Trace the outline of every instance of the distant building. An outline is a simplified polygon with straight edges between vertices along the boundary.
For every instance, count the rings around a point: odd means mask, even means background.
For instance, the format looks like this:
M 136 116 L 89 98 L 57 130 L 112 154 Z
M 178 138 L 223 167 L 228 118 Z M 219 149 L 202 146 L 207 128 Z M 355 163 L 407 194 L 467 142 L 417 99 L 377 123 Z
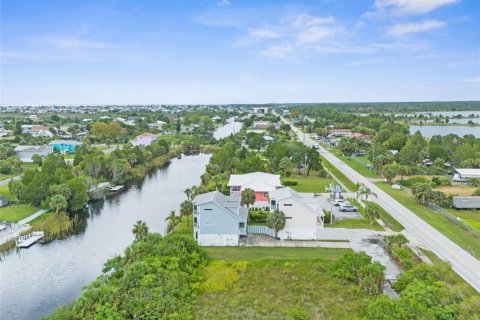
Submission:
M 480 209 L 480 197 L 478 196 L 463 196 L 465 197 L 459 196 L 454 196 L 452 199 L 452 206 L 457 209 Z
M 201 246 L 238 246 L 240 237 L 246 236 L 248 213 L 248 209 L 240 204 L 241 198 L 238 196 L 227 196 L 217 191 L 207 193 L 198 195 L 193 200 L 194 230 L 194 238 Z
M 259 115 L 263 115 L 268 113 L 268 107 L 254 107 L 253 110 L 253 114 Z
M 26 130 L 26 133 L 28 133 L 34 137 L 53 137 L 53 133 L 51 132 L 50 131 L 48 127 L 44 126 L 32 126 L 31 128 Z
M 241 174 L 234 174 L 230 175 L 230 178 L 228 183 L 228 187 L 230 187 L 230 194 L 236 196 L 240 196 L 243 191 L 248 188 L 254 190 L 256 194 L 256 200 L 253 207 L 261 208 L 269 206 L 269 193 L 283 186 L 282 185 L 280 179 L 280 175 L 276 175 L 262 172 L 253 172 L 255 173 Z
M 460 168 L 453 171 L 455 171 L 455 175 L 462 179 L 468 179 L 475 178 L 480 179 L 480 169 L 472 168 Z
M 284 187 L 276 190 L 270 193 L 270 211 L 279 210 L 285 213 L 285 227 L 278 232 L 278 237 L 282 239 L 313 240 L 317 240 L 317 228 L 324 228 L 324 212 L 318 197 L 315 197 L 313 193 L 299 193 L 288 187 Z
M 28 145 L 24 146 L 18 146 L 14 149 L 17 155 L 22 162 L 33 162 L 31 158 L 35 155 L 38 155 L 42 157 L 44 157 L 51 153 L 52 153 L 52 147 L 48 146 L 43 146 Z
M 131 143 L 134 146 L 147 146 L 149 145 L 157 139 L 156 135 L 147 132 L 140 135 L 139 135 L 132 140 Z
M 74 153 L 77 146 L 81 146 L 82 142 L 70 140 L 54 140 L 49 143 L 49 147 L 50 145 L 54 151 L 58 151 L 62 153 Z

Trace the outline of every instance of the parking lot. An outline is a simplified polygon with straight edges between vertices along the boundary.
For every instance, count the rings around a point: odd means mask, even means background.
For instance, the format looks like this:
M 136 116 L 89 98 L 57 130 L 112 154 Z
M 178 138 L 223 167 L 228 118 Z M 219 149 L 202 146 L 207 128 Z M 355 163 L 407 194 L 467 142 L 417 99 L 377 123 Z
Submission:
M 330 194 L 326 193 L 323 193 L 318 196 L 320 200 L 322 206 L 326 211 L 330 211 L 334 214 L 334 219 L 342 220 L 340 219 L 361 219 L 362 217 L 359 212 L 340 212 L 340 207 L 336 206 L 333 205 L 333 201 L 330 198 Z M 354 198 L 354 194 L 344 194 L 344 198 L 348 198 L 350 197 Z

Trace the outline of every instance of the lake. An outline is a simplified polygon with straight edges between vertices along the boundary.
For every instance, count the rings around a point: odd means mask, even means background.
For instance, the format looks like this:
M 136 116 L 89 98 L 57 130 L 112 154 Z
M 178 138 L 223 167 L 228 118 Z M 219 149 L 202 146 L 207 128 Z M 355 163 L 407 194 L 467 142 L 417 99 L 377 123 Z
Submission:
M 242 129 L 243 123 L 239 122 L 236 122 L 234 117 L 227 119 L 227 124 L 224 125 L 216 129 L 213 134 L 214 138 L 217 140 L 227 137 L 233 134 L 237 133 Z
M 173 159 L 169 165 L 154 172 L 145 178 L 142 183 L 132 187 L 120 194 L 104 201 L 93 203 L 72 232 L 72 235 L 63 240 L 58 240 L 45 244 L 37 244 L 29 248 L 7 254 L 0 263 L 1 272 L 0 287 L 0 319 L 12 319 L 19 320 L 36 319 L 49 314 L 60 305 L 71 302 L 81 294 L 81 287 L 89 283 L 100 275 L 103 264 L 116 254 L 120 254 L 134 239 L 131 229 L 138 219 L 146 222 L 151 232 L 165 233 L 166 225 L 165 219 L 171 210 L 179 211 L 179 205 L 186 197 L 183 191 L 193 185 L 200 183 L 200 176 L 204 171 L 211 155 L 200 154 L 195 156 L 185 156 L 181 159 Z
M 413 134 L 418 130 L 424 137 L 429 138 L 435 135 L 440 135 L 444 136 L 450 134 L 455 134 L 461 137 L 467 134 L 472 134 L 476 136 L 474 137 L 480 138 L 480 126 L 441 126 L 425 125 L 421 126 L 417 125 L 411 125 L 410 128 L 410 133 Z

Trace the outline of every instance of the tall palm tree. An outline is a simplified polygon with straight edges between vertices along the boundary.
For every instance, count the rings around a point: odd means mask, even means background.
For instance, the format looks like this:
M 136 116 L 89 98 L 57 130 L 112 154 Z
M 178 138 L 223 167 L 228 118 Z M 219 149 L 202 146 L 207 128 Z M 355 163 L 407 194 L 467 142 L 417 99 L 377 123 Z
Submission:
M 214 184 L 216 190 L 218 189 L 218 185 L 222 183 L 223 181 L 223 177 L 220 175 L 216 175 L 212 177 L 211 176 L 211 180 Z
M 177 216 L 175 212 L 175 210 L 172 210 L 168 216 L 166 217 L 165 221 L 168 221 L 167 230 L 167 232 L 174 230 L 175 226 L 179 223 L 180 217 Z
M 132 230 L 132 232 L 135 236 L 135 241 L 139 241 L 144 240 L 147 236 L 149 231 L 148 228 L 147 224 L 144 221 L 138 220 L 134 226 Z
M 249 188 L 247 188 L 242 192 L 241 199 L 241 205 L 246 205 L 248 209 L 249 207 L 249 206 L 254 204 L 256 199 L 256 196 L 255 191 Z
M 368 201 L 368 197 L 370 196 L 374 196 L 377 197 L 376 193 L 375 193 L 369 188 L 363 184 L 362 188 L 360 189 L 359 193 L 361 197 L 365 197 L 365 201 Z
M 58 194 L 52 196 L 49 201 L 49 205 L 55 210 L 55 214 L 57 214 L 62 210 L 66 209 L 68 204 L 64 196 Z
M 180 206 L 180 213 L 182 217 L 185 216 L 187 220 L 187 225 L 190 225 L 190 216 L 193 212 L 193 203 L 190 201 L 186 200 L 182 202 Z
M 375 220 L 375 219 L 380 218 L 380 210 L 377 204 L 367 201 L 365 208 L 365 214 L 371 224 L 373 224 Z
M 184 190 L 185 195 L 186 193 L 187 199 L 189 202 L 191 199 L 192 189 L 190 188 L 188 188 Z
M 351 191 L 354 191 L 356 194 L 356 198 L 358 201 L 359 196 L 360 188 L 361 190 L 362 184 L 358 182 L 357 182 L 353 190 Z
M 274 229 L 275 231 L 275 238 L 277 238 L 277 234 L 279 230 L 283 229 L 285 226 L 285 215 L 282 211 L 276 210 L 275 211 L 268 214 L 266 223 L 268 227 Z

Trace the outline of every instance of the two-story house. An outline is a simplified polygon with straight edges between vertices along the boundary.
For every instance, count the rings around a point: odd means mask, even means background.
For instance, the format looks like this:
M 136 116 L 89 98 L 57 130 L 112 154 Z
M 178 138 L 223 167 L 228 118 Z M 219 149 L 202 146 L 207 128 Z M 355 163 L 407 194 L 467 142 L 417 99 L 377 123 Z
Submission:
M 232 174 L 229 179 L 228 186 L 230 189 L 230 194 L 236 196 L 240 197 L 242 192 L 247 188 L 255 191 L 256 196 L 256 200 L 253 207 L 258 208 L 264 208 L 269 206 L 269 193 L 274 191 L 282 187 L 280 179 L 280 175 L 276 175 L 262 172 L 253 172 L 255 173 L 241 174 Z
M 285 227 L 281 230 L 277 234 L 280 239 L 311 240 L 316 240 L 317 228 L 324 228 L 324 212 L 319 200 L 313 193 L 299 193 L 288 187 L 284 187 L 270 193 L 270 211 L 279 210 L 285 213 Z
M 227 196 L 217 191 L 213 191 L 203 194 L 197 195 L 193 200 L 194 235 L 194 239 L 202 246 L 238 246 L 240 237 L 246 236 L 248 213 L 248 209 L 240 204 L 240 196 Z

